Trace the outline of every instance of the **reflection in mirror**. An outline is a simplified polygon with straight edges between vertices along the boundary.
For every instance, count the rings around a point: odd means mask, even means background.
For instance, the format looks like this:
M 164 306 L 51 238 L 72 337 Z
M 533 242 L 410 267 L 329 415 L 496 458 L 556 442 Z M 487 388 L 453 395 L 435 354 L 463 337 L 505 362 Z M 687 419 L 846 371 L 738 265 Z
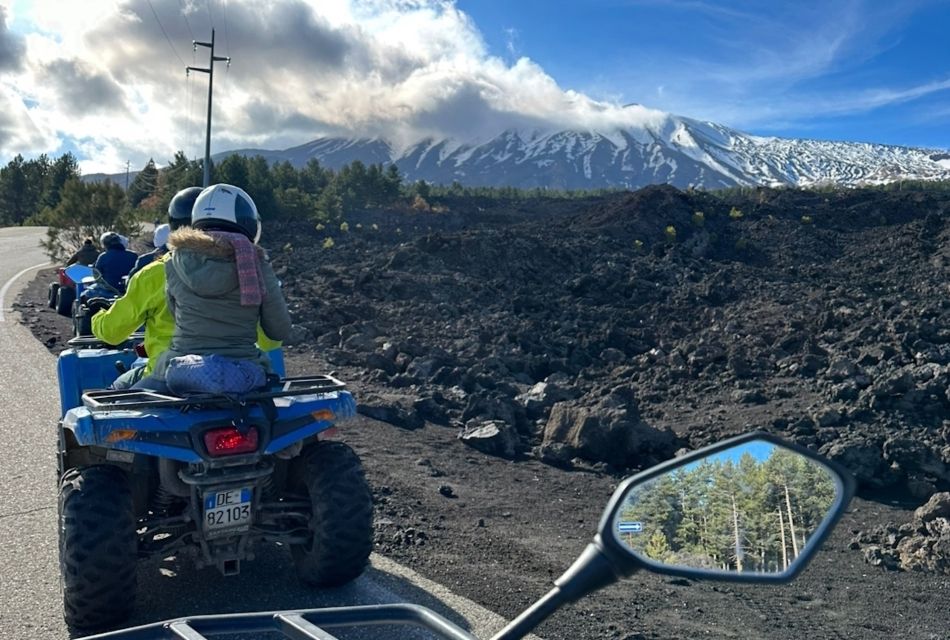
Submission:
M 788 571 L 800 557 L 804 559 L 810 540 L 841 499 L 841 483 L 830 470 L 806 456 L 764 440 L 753 440 L 718 452 L 645 481 L 631 486 L 622 506 L 616 513 L 613 529 L 619 541 L 641 559 L 657 564 L 717 572 L 782 574 Z

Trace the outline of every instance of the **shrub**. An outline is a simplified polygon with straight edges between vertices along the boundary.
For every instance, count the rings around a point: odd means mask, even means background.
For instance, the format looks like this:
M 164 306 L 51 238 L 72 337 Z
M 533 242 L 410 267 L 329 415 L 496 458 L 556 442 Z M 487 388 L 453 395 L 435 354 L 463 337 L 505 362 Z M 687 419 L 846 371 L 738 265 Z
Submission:
M 349 231 L 349 224 L 345 221 L 340 224 L 340 232 L 345 233 Z
M 430 212 L 431 208 L 429 204 L 425 198 L 419 194 L 415 194 L 411 207 L 414 211 Z
M 735 220 L 741 219 L 744 215 L 742 211 L 737 208 L 738 207 L 733 206 L 730 211 L 729 214 L 730 219 Z
M 692 222 L 695 226 L 699 227 L 703 227 L 705 222 L 705 214 L 701 211 L 695 211 L 692 217 Z
M 322 231 L 325 229 L 325 225 L 322 223 L 317 223 L 319 224 L 315 225 L 315 230 L 318 231 Z
M 644 248 L 644 244 L 642 240 L 636 238 L 633 242 L 633 246 L 636 251 L 641 252 L 642 252 Z
M 734 246 L 735 250 L 741 252 L 746 251 L 749 247 L 749 243 L 748 239 L 744 238 L 740 238 L 736 240 L 736 241 Z
M 670 225 L 665 228 L 665 234 L 667 241 L 672 243 L 676 241 L 677 233 L 675 227 L 672 225 Z
M 811 224 L 813 223 L 813 219 L 811 216 L 807 215 L 803 215 L 802 217 L 801 215 L 801 222 L 804 224 Z
M 334 247 L 335 243 L 332 237 L 326 237 L 322 245 L 323 249 L 330 249 Z

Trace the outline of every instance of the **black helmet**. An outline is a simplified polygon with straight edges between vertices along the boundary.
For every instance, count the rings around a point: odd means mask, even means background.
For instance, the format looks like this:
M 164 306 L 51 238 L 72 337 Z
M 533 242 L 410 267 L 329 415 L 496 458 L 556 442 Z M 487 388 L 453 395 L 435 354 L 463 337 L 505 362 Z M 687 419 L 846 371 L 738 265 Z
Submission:
M 261 232 L 260 218 L 255 204 L 249 195 L 240 188 L 226 184 L 216 184 L 204 189 L 194 204 L 192 218 L 192 226 L 197 229 L 214 229 L 242 233 L 255 243 L 259 240 Z
M 191 221 L 193 205 L 198 196 L 202 191 L 202 187 L 189 187 L 179 191 L 171 200 L 168 209 L 168 223 L 171 230 L 190 225 Z
M 103 249 L 119 246 L 123 246 L 122 240 L 118 233 L 107 231 L 100 236 L 100 244 Z

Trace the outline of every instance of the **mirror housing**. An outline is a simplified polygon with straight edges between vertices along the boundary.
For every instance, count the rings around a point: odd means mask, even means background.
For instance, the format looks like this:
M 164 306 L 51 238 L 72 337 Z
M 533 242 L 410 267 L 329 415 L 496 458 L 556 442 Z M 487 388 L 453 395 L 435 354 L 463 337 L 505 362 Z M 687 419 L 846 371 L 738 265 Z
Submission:
M 765 433 L 753 432 L 695 451 L 652 468 L 622 482 L 612 497 L 602 517 L 595 542 L 612 562 L 617 574 L 628 575 L 639 569 L 675 576 L 726 581 L 783 583 L 791 580 L 801 572 L 844 512 L 854 492 L 854 480 L 848 472 L 814 452 Z M 772 512 L 742 513 L 736 502 L 736 493 L 728 493 L 718 485 L 735 479 L 717 481 L 714 475 L 702 476 L 706 479 L 691 486 L 702 495 L 694 500 L 711 510 L 719 508 L 720 527 L 717 531 L 719 548 L 726 551 L 717 558 L 701 553 L 691 555 L 671 547 L 667 523 L 662 533 L 658 519 L 639 521 L 630 515 L 665 508 L 683 522 L 686 518 L 662 500 L 674 500 L 677 492 L 685 491 L 685 477 L 720 466 L 737 474 L 742 454 L 749 456 L 744 462 L 752 473 L 760 473 L 776 450 L 785 455 L 785 463 L 802 467 L 815 487 L 802 486 L 799 492 L 814 502 L 814 495 L 823 495 L 821 503 L 811 505 L 814 515 L 807 531 L 794 529 L 795 520 L 803 517 L 802 507 L 791 498 L 788 486 L 772 488 L 779 492 L 770 499 L 781 507 Z M 745 543 L 750 534 L 752 515 L 760 526 L 769 527 L 771 557 L 767 562 L 764 544 L 746 554 Z M 677 539 L 683 534 L 678 523 L 675 528 Z M 757 486 L 764 487 L 769 484 L 760 477 Z M 659 487 L 664 482 L 665 498 Z M 675 485 L 681 479 L 684 486 Z

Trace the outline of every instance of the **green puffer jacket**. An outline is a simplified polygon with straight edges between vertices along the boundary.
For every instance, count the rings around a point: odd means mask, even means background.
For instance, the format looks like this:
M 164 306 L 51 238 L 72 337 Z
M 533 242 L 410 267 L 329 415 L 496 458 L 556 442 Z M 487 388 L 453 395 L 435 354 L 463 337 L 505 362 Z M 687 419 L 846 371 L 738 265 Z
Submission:
M 168 361 L 172 358 L 188 354 L 205 355 L 216 354 L 235 359 L 258 360 L 269 373 L 269 359 L 256 348 L 258 322 L 268 338 L 281 341 L 287 338 L 291 328 L 290 316 L 276 276 L 263 250 L 258 247 L 264 297 L 261 306 L 241 306 L 237 269 L 233 247 L 228 242 L 217 239 L 202 231 L 190 228 L 182 228 L 172 233 L 167 243 L 173 255 L 166 263 L 166 295 L 168 308 L 176 324 L 169 349 L 156 361 L 153 375 L 163 380 Z

